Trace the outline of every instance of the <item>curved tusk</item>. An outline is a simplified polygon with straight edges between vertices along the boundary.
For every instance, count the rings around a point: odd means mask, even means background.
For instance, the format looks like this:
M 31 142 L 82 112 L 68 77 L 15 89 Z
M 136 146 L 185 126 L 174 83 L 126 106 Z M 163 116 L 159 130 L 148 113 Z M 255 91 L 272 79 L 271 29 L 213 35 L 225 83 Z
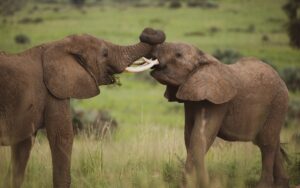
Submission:
M 126 71 L 135 73 L 144 71 L 148 69 L 149 69 L 155 65 L 158 65 L 159 63 L 160 62 L 156 59 L 157 60 L 151 60 L 144 58 L 143 59 L 145 63 L 142 65 L 134 67 L 128 67 L 125 69 Z
M 138 59 L 138 60 L 133 62 L 132 65 L 141 65 L 145 63 L 145 60 L 143 59 Z

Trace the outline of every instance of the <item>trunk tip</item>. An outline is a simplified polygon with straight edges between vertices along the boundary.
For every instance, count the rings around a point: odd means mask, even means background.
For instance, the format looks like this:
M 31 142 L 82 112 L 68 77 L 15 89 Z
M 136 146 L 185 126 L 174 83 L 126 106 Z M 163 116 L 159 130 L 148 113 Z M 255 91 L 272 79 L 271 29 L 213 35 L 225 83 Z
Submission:
M 165 33 L 161 30 L 156 30 L 152 28 L 145 28 L 141 34 L 140 37 L 140 41 L 151 45 L 155 45 L 163 43 L 165 41 L 166 37 Z

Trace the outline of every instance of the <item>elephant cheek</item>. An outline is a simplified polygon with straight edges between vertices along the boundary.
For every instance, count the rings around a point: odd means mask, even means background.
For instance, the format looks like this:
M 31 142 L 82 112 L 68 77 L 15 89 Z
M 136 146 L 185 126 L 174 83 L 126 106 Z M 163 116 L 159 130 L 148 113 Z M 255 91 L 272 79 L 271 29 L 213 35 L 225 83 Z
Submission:
M 160 73 L 158 71 L 154 70 L 150 72 L 150 74 L 154 79 L 159 80 L 160 78 Z
M 163 75 L 165 74 L 162 73 L 162 71 L 155 71 L 155 70 L 151 72 L 150 75 L 160 83 L 164 85 L 166 85 L 170 84 L 168 81 L 167 77 Z

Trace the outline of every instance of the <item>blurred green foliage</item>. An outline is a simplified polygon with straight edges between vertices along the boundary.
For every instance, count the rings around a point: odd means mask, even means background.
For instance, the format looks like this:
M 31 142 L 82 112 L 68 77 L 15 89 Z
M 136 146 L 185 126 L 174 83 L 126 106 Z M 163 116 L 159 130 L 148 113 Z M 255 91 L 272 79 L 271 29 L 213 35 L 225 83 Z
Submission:
M 282 78 L 285 82 L 289 90 L 293 92 L 300 91 L 300 67 L 286 67 L 288 68 L 284 68 L 281 72 L 281 76 Z
M 229 64 L 235 63 L 238 59 L 242 57 L 242 56 L 239 52 L 229 49 L 222 50 L 218 49 L 212 54 L 212 55 L 222 62 L 222 63 Z

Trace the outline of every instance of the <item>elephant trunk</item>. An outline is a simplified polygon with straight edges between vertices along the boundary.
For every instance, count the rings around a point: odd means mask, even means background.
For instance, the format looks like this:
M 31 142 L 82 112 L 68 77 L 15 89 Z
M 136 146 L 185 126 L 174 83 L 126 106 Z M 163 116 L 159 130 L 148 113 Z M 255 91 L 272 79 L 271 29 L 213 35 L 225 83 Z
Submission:
M 165 36 L 164 32 L 158 30 L 154 30 L 150 28 L 145 28 L 140 36 L 140 41 L 138 44 L 127 46 L 112 45 L 113 51 L 116 52 L 114 58 L 116 58 L 112 61 L 117 65 L 114 65 L 114 72 L 116 73 L 120 73 L 122 72 L 135 61 L 141 58 L 150 54 L 152 50 L 155 45 L 163 43 L 165 40 Z
M 152 48 L 152 46 L 146 43 L 141 42 L 139 43 L 134 45 L 123 47 L 125 46 L 117 46 L 116 49 L 118 55 L 116 56 L 117 60 L 115 61 L 118 65 L 115 67 L 119 67 L 120 71 L 122 72 L 125 68 L 129 66 L 135 61 L 144 56 L 146 56 L 151 52 Z

